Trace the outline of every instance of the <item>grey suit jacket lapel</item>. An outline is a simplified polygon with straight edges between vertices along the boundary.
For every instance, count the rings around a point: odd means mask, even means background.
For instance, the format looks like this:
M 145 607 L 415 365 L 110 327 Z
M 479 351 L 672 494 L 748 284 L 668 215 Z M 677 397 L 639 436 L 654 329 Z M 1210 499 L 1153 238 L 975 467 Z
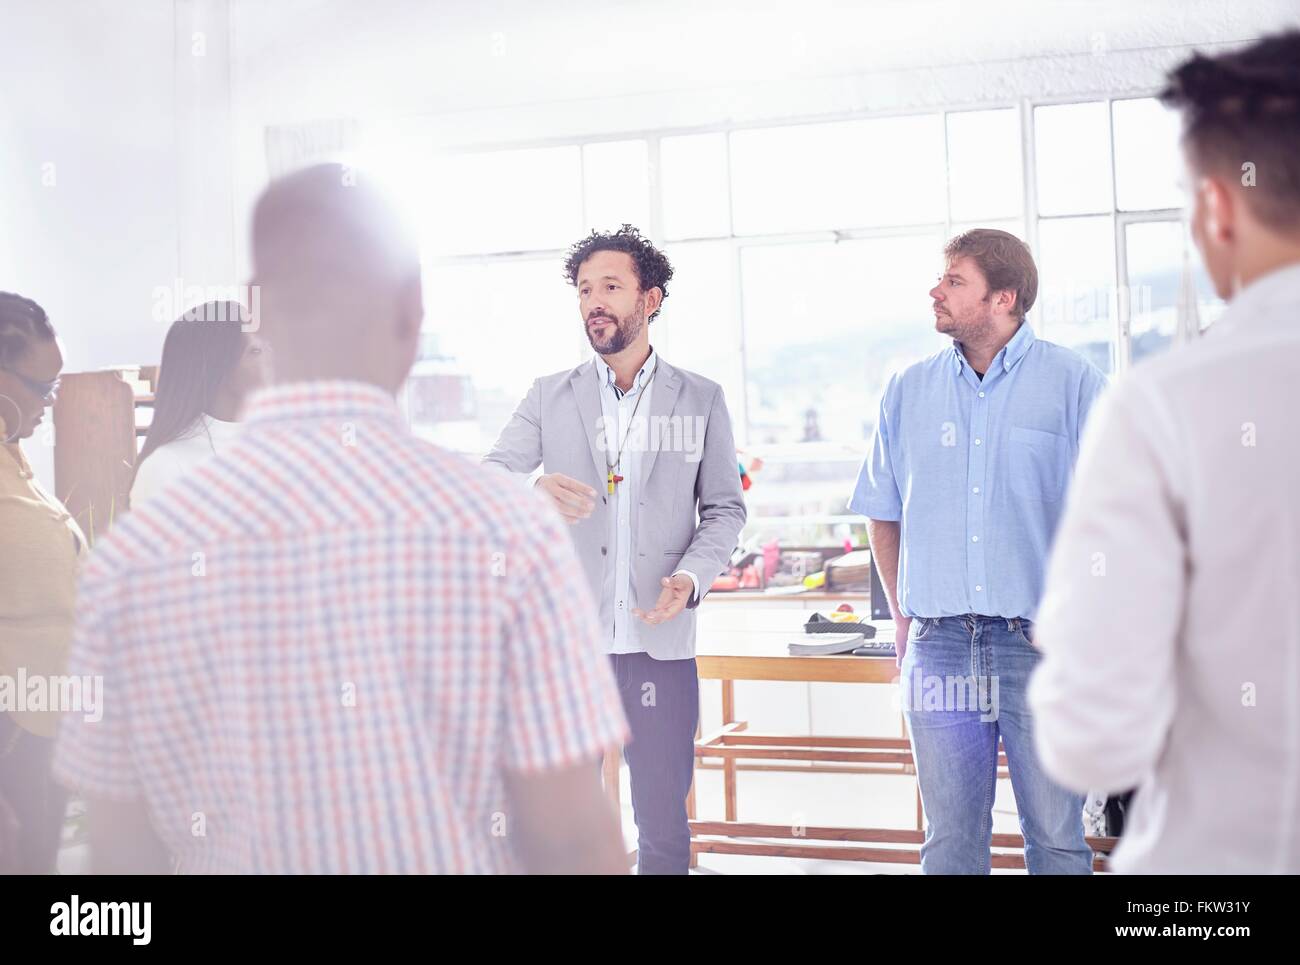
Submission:
M 681 379 L 675 368 L 665 362 L 660 355 L 657 362 L 659 370 L 655 378 L 651 399 L 648 429 L 646 436 L 648 451 L 643 454 L 641 464 L 641 483 L 643 487 L 649 479 L 661 447 L 664 428 L 675 406 L 681 387 Z
M 608 469 L 606 455 L 600 445 L 600 432 L 602 421 L 602 408 L 598 393 L 599 391 L 593 362 L 587 362 L 575 369 L 570 380 L 582 421 L 581 429 L 586 438 L 596 470 L 596 475 L 601 487 L 605 485 Z

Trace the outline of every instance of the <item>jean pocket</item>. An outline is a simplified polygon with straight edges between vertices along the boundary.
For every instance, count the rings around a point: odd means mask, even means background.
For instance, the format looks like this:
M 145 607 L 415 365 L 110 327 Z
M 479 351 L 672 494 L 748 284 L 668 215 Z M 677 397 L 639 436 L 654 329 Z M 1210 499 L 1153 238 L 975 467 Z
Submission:
M 913 618 L 913 631 L 910 638 L 914 641 L 922 641 L 932 633 L 939 620 L 936 618 Z
M 1033 647 L 1033 624 L 1029 621 L 1021 619 L 1018 624 L 1016 634 L 1018 637 L 1026 646 Z
M 1010 431 L 1008 453 L 1008 469 L 1011 489 L 1017 495 L 1024 498 L 1047 502 L 1057 502 L 1063 497 L 1069 472 L 1069 457 L 1067 438 L 1055 433 L 1024 427 L 1013 427 Z

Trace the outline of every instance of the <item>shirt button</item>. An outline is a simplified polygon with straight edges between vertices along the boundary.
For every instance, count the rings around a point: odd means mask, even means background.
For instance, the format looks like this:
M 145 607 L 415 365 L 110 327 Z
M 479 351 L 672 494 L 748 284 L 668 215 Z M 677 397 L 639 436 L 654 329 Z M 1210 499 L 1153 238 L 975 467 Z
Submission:
M 971 537 L 972 542 L 978 542 L 979 538 L 977 535 Z
M 985 396 L 985 392 L 981 391 L 977 394 L 980 398 L 984 398 Z
M 978 494 L 980 493 L 980 487 L 976 486 L 977 487 L 973 487 L 973 493 Z
M 977 446 L 981 445 L 981 440 L 977 438 L 974 440 L 974 444 Z
M 976 585 L 974 589 L 978 592 L 982 591 L 982 585 Z

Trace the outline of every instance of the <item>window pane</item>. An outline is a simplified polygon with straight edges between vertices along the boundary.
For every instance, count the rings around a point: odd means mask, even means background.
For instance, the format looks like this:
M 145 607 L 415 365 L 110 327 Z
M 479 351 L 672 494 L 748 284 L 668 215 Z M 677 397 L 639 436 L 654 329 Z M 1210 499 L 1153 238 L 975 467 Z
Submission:
M 1111 217 L 1104 216 L 1044 221 L 1039 222 L 1039 250 L 1036 254 L 1040 277 L 1040 289 L 1035 308 L 1030 313 L 1038 335 L 1078 351 L 1108 374 L 1114 370 L 1115 315 L 1114 238 Z
M 1175 208 L 1184 206 L 1185 200 L 1180 183 L 1183 165 L 1179 144 L 1179 124 L 1177 115 L 1152 98 L 1117 100 L 1113 105 L 1117 206 L 1123 210 Z
M 649 177 L 646 142 L 641 140 L 587 144 L 583 148 L 583 169 L 585 212 L 586 229 L 612 230 L 627 222 L 649 235 Z
M 1013 109 L 961 112 L 947 115 L 949 177 L 952 221 L 971 221 L 992 218 L 1003 218 L 1021 213 L 1023 206 L 1023 184 L 1019 113 Z
M 1128 225 L 1126 229 L 1126 253 L 1129 283 L 1130 357 L 1135 362 L 1168 346 L 1174 339 L 1178 325 L 1178 306 L 1183 284 L 1184 250 L 1183 242 L 1184 230 L 1179 222 L 1155 222 Z
M 1087 103 L 1037 107 L 1034 112 L 1038 204 L 1039 214 L 1050 215 L 1111 211 L 1111 165 L 1107 105 L 1103 102 Z
M 415 196 L 422 200 L 418 220 L 423 248 L 427 255 L 461 254 L 562 248 L 574 242 L 582 233 L 580 159 L 578 146 L 435 156 L 421 176 L 425 189 Z
M 722 133 L 666 137 L 660 141 L 659 183 L 661 192 L 665 236 L 669 238 L 714 237 L 730 235 L 730 211 L 726 135 Z
M 1179 311 L 1196 314 L 1193 329 L 1205 330 L 1227 307 L 1215 292 L 1183 222 L 1158 222 L 1129 225 L 1125 231 L 1130 290 L 1130 355 L 1134 362 L 1167 346 L 1175 336 Z M 1191 290 L 1185 293 L 1190 274 Z
M 493 261 L 432 267 L 425 272 L 425 358 L 417 364 L 411 378 L 410 411 L 413 427 L 425 437 L 453 449 L 478 454 L 487 451 L 536 377 L 575 366 L 590 350 L 582 328 L 575 291 L 562 280 L 558 260 L 549 258 L 524 261 Z
M 859 443 L 870 438 L 884 381 L 893 371 L 943 346 L 945 340 L 935 333 L 928 294 L 940 269 L 942 239 L 938 234 L 840 242 L 764 245 L 743 248 L 741 262 L 750 445 L 825 440 Z
M 1203 332 L 1209 328 L 1222 314 L 1228 305 L 1216 294 L 1213 284 L 1198 255 L 1194 254 L 1193 258 L 1195 283 L 1197 296 L 1198 329 Z
M 730 241 L 677 244 L 666 247 L 666 253 L 674 268 L 668 296 L 650 331 L 652 342 L 668 361 L 698 373 L 722 385 L 738 445 L 743 445 L 746 439 L 737 271 L 735 253 Z
M 945 219 L 942 115 L 934 114 L 826 124 L 799 125 L 732 132 L 731 161 L 734 227 L 737 235 L 940 222 Z

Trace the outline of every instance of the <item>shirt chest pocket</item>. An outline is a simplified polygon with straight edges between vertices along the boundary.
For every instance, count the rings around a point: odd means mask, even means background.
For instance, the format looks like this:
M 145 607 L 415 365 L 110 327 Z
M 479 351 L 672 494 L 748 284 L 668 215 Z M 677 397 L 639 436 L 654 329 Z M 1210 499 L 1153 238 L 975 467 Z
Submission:
M 1010 489 L 1019 497 L 1046 502 L 1057 502 L 1063 498 L 1069 471 L 1068 443 L 1066 437 L 1052 432 L 1022 427 L 1013 427 L 1010 432 L 1008 453 Z

